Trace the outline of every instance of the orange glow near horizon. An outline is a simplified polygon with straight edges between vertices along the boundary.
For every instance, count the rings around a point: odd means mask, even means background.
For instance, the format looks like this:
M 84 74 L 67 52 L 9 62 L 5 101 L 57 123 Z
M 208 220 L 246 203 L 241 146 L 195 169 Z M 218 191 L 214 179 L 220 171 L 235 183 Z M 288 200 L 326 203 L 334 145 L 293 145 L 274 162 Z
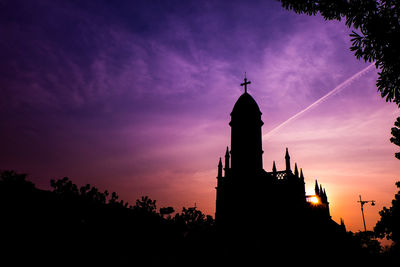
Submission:
M 317 196 L 311 196 L 313 197 L 309 197 L 311 198 L 309 199 L 311 203 L 316 204 L 320 203 L 319 202 L 319 200 Z

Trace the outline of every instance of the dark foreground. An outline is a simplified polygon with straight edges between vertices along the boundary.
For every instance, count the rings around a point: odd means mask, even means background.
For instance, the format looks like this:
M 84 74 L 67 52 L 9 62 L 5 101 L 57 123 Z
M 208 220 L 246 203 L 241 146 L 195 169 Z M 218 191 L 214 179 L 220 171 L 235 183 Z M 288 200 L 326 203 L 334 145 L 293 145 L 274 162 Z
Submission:
M 369 266 L 394 266 L 396 253 L 383 253 L 378 242 L 367 234 L 346 232 L 326 233 L 323 226 L 310 234 L 309 228 L 290 230 L 290 225 L 285 225 L 286 232 L 279 229 L 265 229 L 264 233 L 239 234 L 240 230 L 222 234 L 211 216 L 206 216 L 194 207 L 184 208 L 181 213 L 174 213 L 172 206 L 156 210 L 156 202 L 146 197 L 139 200 L 132 206 L 119 199 L 116 193 L 101 192 L 89 185 L 79 188 L 66 178 L 51 182 L 52 191 L 38 189 L 22 175 L 14 172 L 6 171 L 1 173 L 0 186 L 0 206 L 2 237 L 1 248 L 1 261 L 9 264 L 1 266 L 43 265 L 62 266 L 96 266 L 225 266 L 241 264 L 248 266 L 273 266 L 277 261 L 284 266 L 289 263 L 306 264 L 330 264 L 334 263 L 346 266 L 350 264 Z

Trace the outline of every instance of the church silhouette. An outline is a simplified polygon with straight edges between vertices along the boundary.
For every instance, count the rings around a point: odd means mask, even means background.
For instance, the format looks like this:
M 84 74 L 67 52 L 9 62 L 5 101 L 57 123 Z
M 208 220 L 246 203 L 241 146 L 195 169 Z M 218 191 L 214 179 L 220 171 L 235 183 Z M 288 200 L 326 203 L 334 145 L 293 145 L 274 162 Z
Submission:
M 221 158 L 219 159 L 216 192 L 216 205 L 215 220 L 218 233 L 223 246 L 232 254 L 241 253 L 247 249 L 251 253 L 258 251 L 265 254 L 266 244 L 274 244 L 268 248 L 270 255 L 284 255 L 288 252 L 300 254 L 305 253 L 305 247 L 316 245 L 319 254 L 342 246 L 337 236 L 345 236 L 346 230 L 342 219 L 340 225 L 331 219 L 326 191 L 315 180 L 315 195 L 306 195 L 303 170 L 295 164 L 292 170 L 289 152 L 287 148 L 285 158 L 287 168 L 278 171 L 274 161 L 270 172 L 263 169 L 262 129 L 263 123 L 259 106 L 252 96 L 247 91 L 247 85 L 251 83 L 246 77 L 240 86 L 244 86 L 244 92 L 236 102 L 230 115 L 231 139 L 230 149 L 226 148 L 224 167 Z

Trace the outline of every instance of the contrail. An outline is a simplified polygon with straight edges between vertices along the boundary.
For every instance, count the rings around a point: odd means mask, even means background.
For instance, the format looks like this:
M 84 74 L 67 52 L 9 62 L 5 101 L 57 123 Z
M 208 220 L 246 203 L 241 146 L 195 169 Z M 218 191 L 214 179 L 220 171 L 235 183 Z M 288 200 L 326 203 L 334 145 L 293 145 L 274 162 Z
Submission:
M 372 69 L 374 68 L 375 64 L 376 63 L 373 63 L 368 66 L 352 76 L 337 86 L 332 90 L 313 103 L 288 119 L 267 133 L 262 136 L 264 140 L 269 138 L 274 134 L 281 128 L 290 122 L 294 120 L 306 112 L 314 107 L 315 107 L 328 98 L 336 93 L 341 91 L 344 89 L 353 82 L 355 81 L 367 73 Z

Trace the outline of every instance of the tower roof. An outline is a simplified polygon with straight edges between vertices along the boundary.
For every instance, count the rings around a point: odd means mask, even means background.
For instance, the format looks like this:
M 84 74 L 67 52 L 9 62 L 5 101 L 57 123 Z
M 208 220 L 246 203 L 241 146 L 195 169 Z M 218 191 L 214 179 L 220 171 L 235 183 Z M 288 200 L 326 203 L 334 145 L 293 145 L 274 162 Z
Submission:
M 249 115 L 257 114 L 258 115 L 262 114 L 258 105 L 251 95 L 246 92 L 239 97 L 239 98 L 236 102 L 231 113 L 231 117 L 233 115 L 239 114 L 244 115 L 250 114 Z

